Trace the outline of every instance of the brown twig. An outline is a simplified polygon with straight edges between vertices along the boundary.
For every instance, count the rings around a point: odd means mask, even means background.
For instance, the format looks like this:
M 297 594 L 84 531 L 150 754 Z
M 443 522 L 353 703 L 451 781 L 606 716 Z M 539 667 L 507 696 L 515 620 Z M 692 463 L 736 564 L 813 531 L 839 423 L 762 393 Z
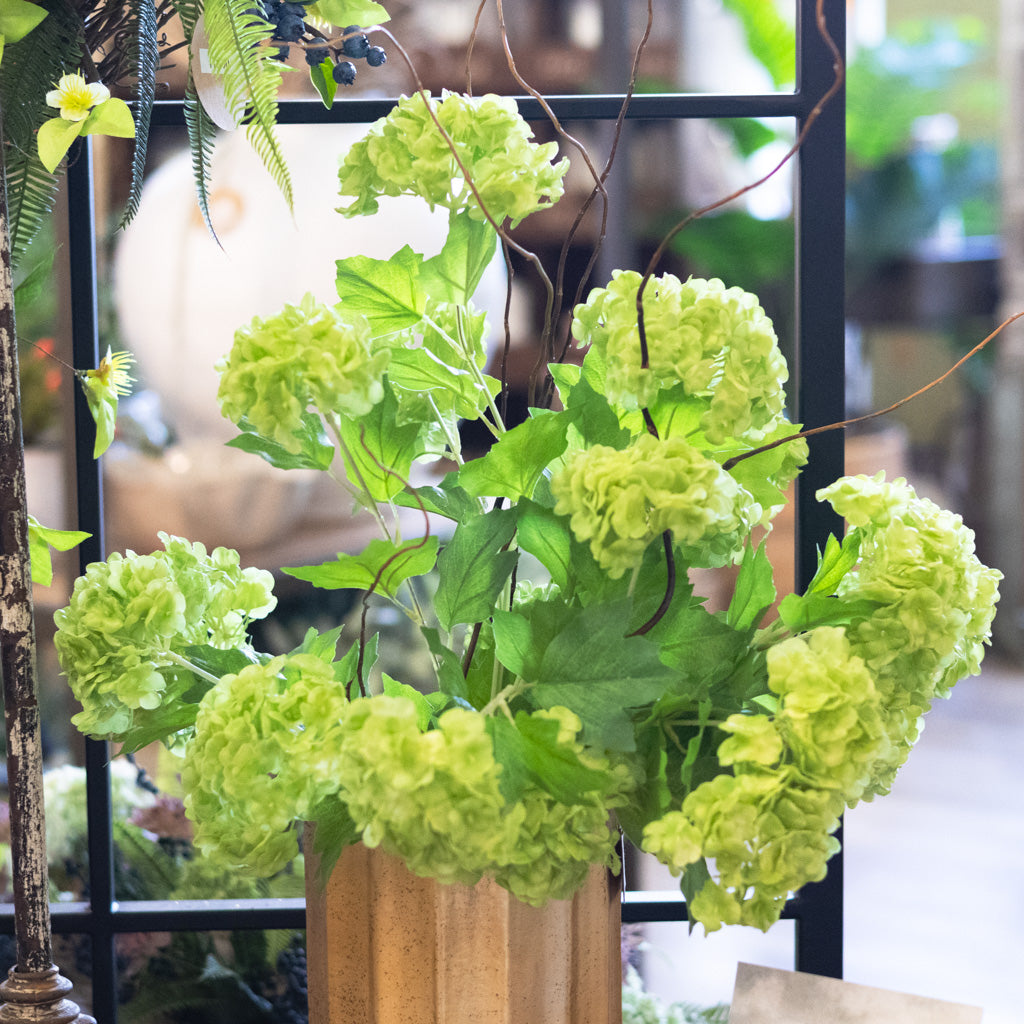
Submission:
M 888 414 L 898 409 L 912 400 L 924 394 L 945 381 L 969 360 L 983 349 L 1008 326 L 1024 316 L 1024 309 L 1006 319 L 985 338 L 957 361 L 949 370 L 919 389 L 882 409 L 841 421 L 804 430 L 766 444 L 735 456 L 725 461 L 722 466 L 727 472 L 742 461 L 790 442 L 800 439 L 862 423 Z

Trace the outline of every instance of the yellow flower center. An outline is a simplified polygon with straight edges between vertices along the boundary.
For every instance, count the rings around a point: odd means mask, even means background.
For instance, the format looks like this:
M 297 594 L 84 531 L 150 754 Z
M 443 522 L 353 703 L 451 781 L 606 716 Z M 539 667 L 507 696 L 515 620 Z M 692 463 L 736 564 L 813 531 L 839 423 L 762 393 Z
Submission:
M 65 74 L 60 79 L 55 90 L 49 91 L 46 95 L 46 105 L 58 108 L 63 119 L 73 121 L 80 121 L 86 118 L 91 108 L 109 98 L 109 90 L 100 83 L 87 83 L 81 74 Z
M 112 354 L 109 349 L 96 369 L 86 371 L 87 376 L 97 380 L 101 386 L 108 388 L 114 395 L 126 395 L 130 392 L 132 379 L 126 369 L 133 363 L 133 356 L 125 350 Z

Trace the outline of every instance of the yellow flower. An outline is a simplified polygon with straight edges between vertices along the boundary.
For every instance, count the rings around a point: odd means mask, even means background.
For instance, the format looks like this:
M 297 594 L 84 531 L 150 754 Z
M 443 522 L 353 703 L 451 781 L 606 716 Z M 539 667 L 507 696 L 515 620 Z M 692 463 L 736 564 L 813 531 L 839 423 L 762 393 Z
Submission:
M 85 372 L 86 377 L 92 382 L 92 387 L 107 391 L 111 395 L 126 395 L 130 393 L 132 379 L 126 370 L 133 363 L 133 356 L 124 350 L 112 354 L 109 346 L 107 352 L 96 369 L 90 369 Z
M 108 99 L 110 94 L 106 86 L 100 83 L 87 83 L 81 74 L 65 74 L 60 79 L 55 89 L 46 93 L 46 102 L 48 106 L 59 108 L 61 118 L 71 121 L 80 121 L 86 118 L 91 108 Z

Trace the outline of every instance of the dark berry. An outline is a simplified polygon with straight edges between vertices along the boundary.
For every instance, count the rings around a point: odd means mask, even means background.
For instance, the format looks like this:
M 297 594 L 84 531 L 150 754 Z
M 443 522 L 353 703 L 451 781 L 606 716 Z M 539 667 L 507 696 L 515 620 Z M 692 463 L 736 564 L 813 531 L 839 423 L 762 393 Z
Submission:
M 305 7 L 300 4 L 292 2 L 283 2 L 281 5 L 281 10 L 282 14 L 289 14 L 297 16 L 301 18 L 305 16 Z
M 276 40 L 286 42 L 294 42 L 299 40 L 305 32 L 305 25 L 303 19 L 297 15 L 285 14 L 280 19 L 273 37 Z
M 282 46 L 277 48 L 274 54 L 275 59 L 282 62 L 287 60 L 291 49 L 287 46 Z
M 372 67 L 379 67 L 386 63 L 387 59 L 387 55 L 383 48 L 378 46 L 374 46 L 369 48 L 366 54 L 366 60 L 368 65 Z
M 338 84 L 347 85 L 351 85 L 355 81 L 356 75 L 356 66 L 349 61 L 341 61 L 334 66 L 332 73 L 333 78 Z
M 314 67 L 320 64 L 329 57 L 330 53 L 329 49 L 323 46 L 305 48 L 305 58 L 306 62 L 309 66 Z
M 345 56 L 355 59 L 361 59 L 365 58 L 370 48 L 368 37 L 364 34 L 357 34 L 345 39 L 342 43 L 342 50 Z M 345 34 L 355 32 L 359 32 L 359 26 L 350 26 L 345 29 Z

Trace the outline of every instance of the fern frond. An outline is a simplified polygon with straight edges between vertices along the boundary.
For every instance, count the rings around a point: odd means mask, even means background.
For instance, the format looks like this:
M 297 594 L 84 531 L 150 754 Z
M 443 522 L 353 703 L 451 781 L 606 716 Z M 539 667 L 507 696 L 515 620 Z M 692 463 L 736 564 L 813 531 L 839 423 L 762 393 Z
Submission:
M 211 66 L 222 76 L 226 105 L 238 124 L 246 124 L 246 136 L 284 196 L 291 209 L 293 203 L 291 179 L 275 130 L 277 111 L 277 94 L 281 81 L 281 69 L 261 42 L 269 37 L 272 30 L 270 24 L 254 15 L 250 0 L 207 0 L 204 11 Z
M 5 47 L 0 70 L 0 108 L 3 112 L 3 155 L 7 178 L 8 225 L 11 239 L 12 263 L 16 267 L 43 220 L 51 211 L 59 179 L 46 171 L 38 159 L 36 133 L 40 125 L 56 112 L 45 105 L 44 97 L 64 72 L 77 70 L 82 52 L 82 24 L 71 5 L 55 4 L 50 7 L 48 16 L 18 43 Z
M 129 194 L 119 227 L 123 228 L 132 220 L 138 211 L 145 168 L 151 117 L 156 88 L 156 75 L 160 61 L 157 34 L 156 8 L 153 0 L 126 0 L 126 24 L 129 55 L 133 65 L 136 99 L 133 110 L 136 127 Z
M 211 218 L 209 207 L 209 187 L 212 171 L 212 160 L 216 127 L 202 106 L 195 91 L 190 70 L 184 100 L 184 117 L 187 129 L 192 163 L 194 184 L 198 206 L 208 230 L 215 241 L 220 245 Z

